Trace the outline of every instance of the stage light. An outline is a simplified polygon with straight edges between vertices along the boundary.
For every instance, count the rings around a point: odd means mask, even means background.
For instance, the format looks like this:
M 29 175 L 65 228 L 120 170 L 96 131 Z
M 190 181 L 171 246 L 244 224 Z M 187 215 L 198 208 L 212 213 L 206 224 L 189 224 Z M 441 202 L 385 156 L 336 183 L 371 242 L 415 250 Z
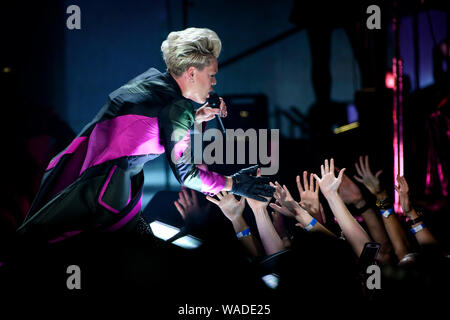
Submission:
M 167 224 L 157 220 L 155 220 L 149 224 L 151 228 L 153 233 L 156 237 L 165 241 L 169 240 L 175 236 L 180 233 L 181 229 Z M 176 245 L 185 249 L 193 249 L 197 248 L 202 244 L 201 240 L 191 235 L 187 234 L 187 235 L 182 236 L 171 242 L 172 244 Z
M 180 230 L 180 229 L 175 227 L 156 220 L 154 222 L 150 223 L 150 226 L 154 235 L 159 238 L 163 240 L 167 240 L 171 238 L 181 231 Z
M 247 118 L 249 116 L 249 112 L 247 111 L 243 111 L 245 110 L 241 111 L 240 112 L 240 117 L 245 118 Z
M 339 134 L 353 129 L 359 127 L 359 122 L 354 122 L 349 124 L 333 129 L 334 134 Z
M 199 239 L 195 237 L 190 235 L 186 235 L 172 242 L 174 244 L 183 248 L 188 249 L 194 249 L 199 247 L 202 243 L 203 242 Z
M 276 289 L 278 287 L 279 281 L 279 277 L 277 274 L 271 273 L 273 274 L 269 274 L 262 277 L 262 279 L 267 286 L 272 289 Z
M 360 121 L 359 120 L 359 115 L 358 111 L 356 107 L 353 103 L 349 103 L 346 108 L 347 114 L 347 118 L 348 124 L 352 123 Z
M 395 81 L 394 76 L 392 72 L 388 71 L 385 76 L 385 84 L 386 88 L 393 89 L 395 85 Z

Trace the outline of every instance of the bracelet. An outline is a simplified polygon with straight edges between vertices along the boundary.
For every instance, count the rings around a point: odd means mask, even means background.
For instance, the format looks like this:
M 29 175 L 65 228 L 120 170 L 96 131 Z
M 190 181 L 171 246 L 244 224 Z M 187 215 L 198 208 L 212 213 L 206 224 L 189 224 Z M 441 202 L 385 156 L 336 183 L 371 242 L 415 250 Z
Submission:
M 421 224 L 413 228 L 411 228 L 411 232 L 414 234 L 415 234 L 420 231 L 424 229 L 425 227 L 425 226 L 422 222 Z
M 408 222 L 409 225 L 411 226 L 416 224 L 420 222 L 423 222 L 423 215 L 419 215 L 417 218 L 413 219 L 410 218 L 410 220 Z
M 380 210 L 381 215 L 383 215 L 383 217 L 387 218 L 392 214 L 393 210 L 393 208 L 390 208 L 386 210 Z
M 307 231 L 310 231 L 314 226 L 317 222 L 318 221 L 314 218 L 313 218 L 310 223 L 306 226 L 303 228 Z
M 248 228 L 240 232 L 236 233 L 237 238 L 241 238 L 243 237 L 250 236 L 251 234 L 249 226 Z
M 371 206 L 367 201 L 364 206 L 360 208 L 359 209 L 355 207 L 356 210 L 355 211 L 357 215 L 360 215 L 372 207 Z
M 381 209 L 386 210 L 391 207 L 392 207 L 392 202 L 391 202 L 389 197 L 386 197 L 386 198 L 379 200 L 376 201 L 376 206 Z

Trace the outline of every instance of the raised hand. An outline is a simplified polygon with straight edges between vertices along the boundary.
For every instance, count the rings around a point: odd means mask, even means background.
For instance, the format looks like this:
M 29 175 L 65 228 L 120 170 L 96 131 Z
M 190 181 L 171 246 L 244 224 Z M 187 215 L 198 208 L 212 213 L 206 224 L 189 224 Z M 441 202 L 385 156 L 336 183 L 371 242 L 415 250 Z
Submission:
M 342 182 L 339 188 L 338 187 L 338 192 L 343 201 L 347 204 L 356 204 L 364 200 L 359 188 L 348 176 L 344 174 L 342 180 Z
M 379 170 L 374 176 L 371 170 L 369 164 L 369 157 L 366 155 L 365 157 L 361 156 L 359 158 L 359 164 L 355 162 L 355 168 L 359 176 L 355 175 L 354 178 L 361 183 L 365 185 L 365 186 L 371 193 L 375 195 L 379 194 L 383 190 L 381 190 L 379 177 L 383 170 Z
M 335 177 L 334 172 L 335 168 L 334 167 L 334 159 L 331 159 L 329 163 L 327 159 L 324 161 L 324 165 L 321 165 L 321 178 L 314 173 L 314 177 L 318 182 L 320 188 L 323 194 L 326 198 L 333 194 L 337 194 L 338 189 L 342 181 L 343 175 L 346 169 L 344 168 L 340 170 L 338 177 Z
M 320 208 L 319 197 L 319 185 L 317 180 L 314 187 L 314 178 L 312 174 L 310 175 L 309 184 L 308 181 L 308 172 L 304 170 L 303 175 L 303 182 L 304 188 L 301 182 L 300 176 L 296 177 L 297 186 L 300 196 L 300 201 L 299 205 L 308 212 L 315 217 L 317 217 L 319 213 Z
M 277 181 L 274 185 L 275 191 L 274 196 L 276 200 L 276 203 L 271 203 L 270 206 L 274 211 L 282 214 L 288 217 L 293 218 L 297 220 L 296 226 L 300 227 L 305 228 L 314 220 L 314 217 L 296 201 L 292 197 L 289 191 L 285 185 L 281 186 Z M 329 235 L 334 236 L 331 232 L 324 227 L 319 221 L 316 228 L 316 229 Z M 321 215 L 320 210 L 317 214 Z M 320 220 L 325 221 L 325 218 Z M 320 203 L 319 205 L 319 211 L 320 209 Z M 316 190 L 318 189 L 316 186 Z
M 394 185 L 395 190 L 398 191 L 400 204 L 405 214 L 409 213 L 412 209 L 409 196 L 409 187 L 406 180 L 403 176 L 398 175 L 397 178 L 398 185 Z
M 286 216 L 293 218 L 297 216 L 296 210 L 303 210 L 298 203 L 294 200 L 286 186 L 282 186 L 277 182 L 274 184 L 270 183 L 275 189 L 274 198 L 276 199 L 276 203 L 270 203 L 270 207 L 276 211 L 281 213 Z
M 174 203 L 176 208 L 184 220 L 190 220 L 198 218 L 197 216 L 201 213 L 201 209 L 198 203 L 198 199 L 195 191 L 191 189 L 190 196 L 188 192 L 186 187 L 182 187 L 182 189 L 179 193 L 179 198 Z
M 240 201 L 237 200 L 232 193 L 229 193 L 225 191 L 216 194 L 218 200 L 210 196 L 206 196 L 206 200 L 207 199 L 218 206 L 227 218 L 231 221 L 233 221 L 241 217 L 245 207 L 245 198 L 241 197 Z

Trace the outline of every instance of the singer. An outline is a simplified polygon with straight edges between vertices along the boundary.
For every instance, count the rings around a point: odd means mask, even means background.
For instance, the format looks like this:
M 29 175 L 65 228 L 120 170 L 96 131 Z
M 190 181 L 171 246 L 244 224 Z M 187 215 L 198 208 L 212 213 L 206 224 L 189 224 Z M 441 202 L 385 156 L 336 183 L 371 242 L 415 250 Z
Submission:
M 239 195 L 264 201 L 261 196 L 272 196 L 273 188 L 269 186 L 267 177 L 255 177 L 256 167 L 245 169 L 229 177 L 197 167 L 193 161 L 183 161 L 183 153 L 190 145 L 190 131 L 194 126 L 213 119 L 220 112 L 223 117 L 227 112 L 225 102 L 221 100 L 219 109 L 210 107 L 206 101 L 216 82 L 215 75 L 218 70 L 217 59 L 221 50 L 221 41 L 215 32 L 209 29 L 190 28 L 170 33 L 161 46 L 162 55 L 167 67 L 166 73 L 162 73 L 153 68 L 136 77 L 109 95 L 106 103 L 96 116 L 65 149 L 50 161 L 43 178 L 38 194 L 34 200 L 25 220 L 18 230 L 19 234 L 42 236 L 51 244 L 88 231 L 117 231 L 147 233 L 149 228 L 141 216 L 141 208 L 144 179 L 143 168 L 145 163 L 154 159 L 164 153 L 177 180 L 186 187 L 211 195 L 224 190 Z M 192 102 L 206 103 L 195 112 Z

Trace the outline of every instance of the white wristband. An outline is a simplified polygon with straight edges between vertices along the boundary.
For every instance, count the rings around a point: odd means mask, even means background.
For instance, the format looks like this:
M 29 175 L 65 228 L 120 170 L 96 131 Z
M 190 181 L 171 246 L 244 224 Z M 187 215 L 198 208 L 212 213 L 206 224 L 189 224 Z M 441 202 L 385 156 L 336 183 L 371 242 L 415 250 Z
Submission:
M 411 228 L 411 232 L 414 234 L 415 234 L 425 228 L 425 226 L 423 223 L 413 228 Z
M 393 208 L 390 208 L 386 210 L 380 210 L 380 212 L 383 216 L 383 217 L 387 218 L 392 214 L 393 210 Z

